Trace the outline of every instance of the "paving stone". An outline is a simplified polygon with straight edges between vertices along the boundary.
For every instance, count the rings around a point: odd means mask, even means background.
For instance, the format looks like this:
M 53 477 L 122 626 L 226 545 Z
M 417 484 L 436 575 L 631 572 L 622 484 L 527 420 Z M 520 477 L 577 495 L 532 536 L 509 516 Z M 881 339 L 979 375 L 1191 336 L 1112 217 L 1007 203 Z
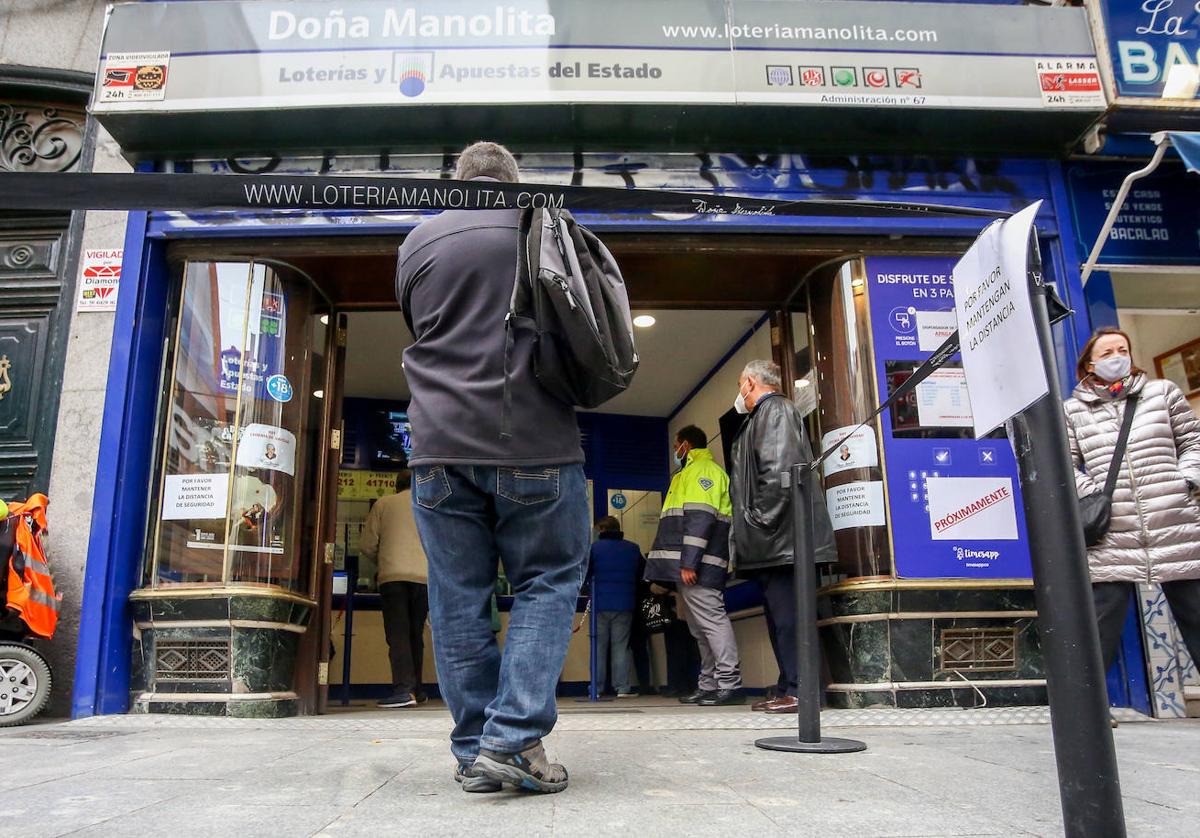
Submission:
M 759 750 L 753 740 L 795 724 L 737 708 L 712 714 L 645 704 L 620 713 L 566 712 L 545 747 L 571 771 L 571 787 L 560 795 L 532 795 L 511 790 L 491 795 L 466 795 L 452 779 L 448 715 L 437 708 L 410 714 L 356 711 L 327 717 L 277 720 L 106 717 L 0 733 L 0 751 L 23 769 L 0 776 L 0 838 L 67 834 L 163 836 L 374 836 L 398 831 L 417 835 L 560 836 L 648 835 L 735 836 L 794 835 L 907 838 L 930 836 L 1061 835 L 1062 824 L 1051 732 L 1044 708 L 1009 711 L 852 711 L 854 716 L 831 717 L 838 734 L 864 740 L 869 750 L 851 755 L 798 755 Z M 1200 721 L 1125 723 L 1115 732 L 1130 836 L 1200 835 Z M 858 727 L 842 727 L 851 718 L 871 721 Z

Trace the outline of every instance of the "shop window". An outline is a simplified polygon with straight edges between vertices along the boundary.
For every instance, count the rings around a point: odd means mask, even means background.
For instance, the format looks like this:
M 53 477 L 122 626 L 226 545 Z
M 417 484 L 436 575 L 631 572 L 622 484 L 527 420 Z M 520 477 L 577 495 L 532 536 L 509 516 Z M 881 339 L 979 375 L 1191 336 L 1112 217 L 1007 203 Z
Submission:
M 178 325 L 165 390 L 156 505 L 152 514 L 148 584 L 157 587 L 176 585 L 269 585 L 304 594 L 311 592 L 318 483 L 316 453 L 323 411 L 328 310 L 308 279 L 285 266 L 240 262 L 188 262 L 184 269 L 178 309 Z
M 808 364 L 815 384 L 818 431 L 812 436 L 821 449 L 840 441 L 875 410 L 872 345 L 866 301 L 862 260 L 852 259 L 837 267 L 835 271 L 808 283 L 808 309 L 811 343 L 797 354 L 797 374 Z M 853 445 L 842 448 L 843 456 L 827 460 L 822 470 L 826 492 L 832 506 L 844 492 L 867 496 L 869 507 L 858 520 L 835 528 L 837 563 L 829 567 L 822 584 L 851 579 L 891 576 L 892 558 L 889 534 L 882 522 L 882 473 L 874 426 L 865 429 Z

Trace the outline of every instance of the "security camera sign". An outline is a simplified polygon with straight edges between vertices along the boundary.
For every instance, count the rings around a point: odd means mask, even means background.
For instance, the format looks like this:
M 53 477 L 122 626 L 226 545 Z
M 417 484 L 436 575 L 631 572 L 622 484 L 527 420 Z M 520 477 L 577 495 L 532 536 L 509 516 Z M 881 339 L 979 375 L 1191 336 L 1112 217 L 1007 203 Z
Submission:
M 80 279 L 78 289 L 76 311 L 115 311 L 117 302 L 123 255 L 123 249 L 88 249 L 83 251 Z

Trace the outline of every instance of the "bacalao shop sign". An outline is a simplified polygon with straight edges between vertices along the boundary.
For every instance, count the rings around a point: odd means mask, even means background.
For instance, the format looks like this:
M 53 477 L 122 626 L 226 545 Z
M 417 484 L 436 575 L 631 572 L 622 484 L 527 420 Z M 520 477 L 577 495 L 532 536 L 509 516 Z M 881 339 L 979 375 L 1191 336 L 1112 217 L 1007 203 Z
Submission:
M 1152 131 L 1183 125 L 1200 125 L 1200 0 L 1087 0 L 1107 93 L 1117 117 L 1115 124 L 1118 128 L 1145 128 Z
M 441 143 L 476 138 L 483 127 L 512 138 L 571 143 L 583 139 L 655 146 L 682 141 L 741 141 L 819 144 L 833 133 L 843 142 L 857 130 L 850 111 L 870 116 L 862 137 L 891 146 L 927 149 L 972 134 L 980 141 L 1059 147 L 1080 134 L 1105 107 L 1086 17 L 1082 9 L 933 3 L 815 2 L 808 0 L 638 0 L 518 2 L 243 2 L 118 3 L 107 20 L 93 110 L 131 156 L 156 152 L 272 150 L 276 146 L 327 148 L 335 131 L 342 147 Z M 1028 112 L 1034 119 L 1011 119 L 1013 112 Z

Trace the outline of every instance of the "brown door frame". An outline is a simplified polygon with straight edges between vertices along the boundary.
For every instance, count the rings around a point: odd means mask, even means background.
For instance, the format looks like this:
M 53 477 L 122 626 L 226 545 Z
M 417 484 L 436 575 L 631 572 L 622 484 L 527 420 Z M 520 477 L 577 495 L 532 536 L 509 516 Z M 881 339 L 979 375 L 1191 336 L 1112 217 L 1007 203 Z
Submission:
M 346 315 L 336 310 L 329 314 L 331 327 L 326 335 L 324 383 L 324 401 L 318 446 L 318 486 L 312 549 L 312 596 L 316 603 L 297 651 L 297 689 L 303 711 L 312 714 L 327 713 L 330 653 L 337 487 L 344 440 L 342 421 L 342 397 L 344 381 L 347 327 Z

